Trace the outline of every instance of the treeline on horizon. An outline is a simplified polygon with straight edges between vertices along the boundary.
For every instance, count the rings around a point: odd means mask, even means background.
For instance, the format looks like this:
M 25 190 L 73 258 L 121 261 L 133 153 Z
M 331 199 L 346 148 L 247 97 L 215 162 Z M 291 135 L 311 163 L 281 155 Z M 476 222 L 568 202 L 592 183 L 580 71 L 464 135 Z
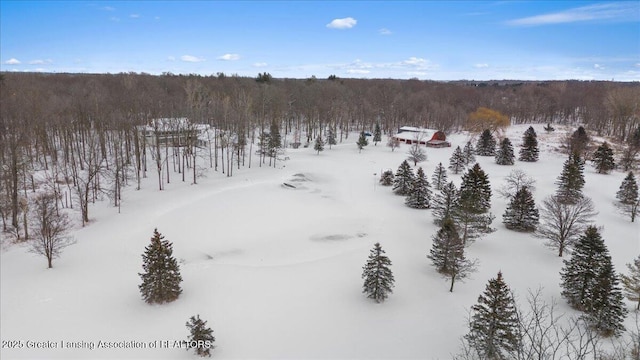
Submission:
M 284 133 L 300 130 L 310 142 L 321 128 L 333 127 L 343 131 L 372 129 L 376 123 L 389 135 L 405 124 L 449 131 L 463 129 L 470 113 L 481 107 L 490 108 L 508 116 L 512 124 L 525 123 L 579 124 L 599 134 L 624 140 L 640 122 L 640 83 L 597 81 L 457 81 L 449 82 L 384 79 L 342 79 L 333 75 L 326 79 L 277 79 L 265 72 L 252 77 L 228 76 L 222 73 L 212 76 L 162 74 L 154 75 L 131 73 L 109 74 L 53 74 L 4 72 L 0 74 L 1 128 L 4 134 L 18 134 L 24 129 L 32 133 L 70 124 L 110 129 L 146 124 L 154 118 L 188 117 L 192 122 L 208 124 L 220 129 L 235 130 L 265 129 L 273 121 L 279 122 Z

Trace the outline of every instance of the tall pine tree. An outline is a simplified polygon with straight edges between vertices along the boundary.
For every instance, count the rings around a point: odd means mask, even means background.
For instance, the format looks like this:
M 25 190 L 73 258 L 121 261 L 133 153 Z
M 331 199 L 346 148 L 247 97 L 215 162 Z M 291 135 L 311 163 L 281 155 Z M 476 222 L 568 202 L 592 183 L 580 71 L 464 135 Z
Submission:
M 466 165 L 466 162 L 462 151 L 460 147 L 458 146 L 453 152 L 449 162 L 449 170 L 451 170 L 454 174 L 458 174 L 463 171 Z
M 368 140 L 364 132 L 361 132 L 358 139 L 356 144 L 359 150 L 359 152 L 366 146 L 368 145 Z
M 628 300 L 636 303 L 636 310 L 640 310 L 640 254 L 632 263 L 627 263 L 626 265 L 629 272 L 628 274 L 621 274 L 621 280 L 623 285 L 624 293 Z
M 405 204 L 411 208 L 422 209 L 426 209 L 430 207 L 430 203 L 432 195 L 431 187 L 425 174 L 421 166 L 418 169 L 409 193 L 406 198 Z
M 585 155 L 590 139 L 590 138 L 583 126 L 579 126 L 569 138 L 569 153 L 575 153 L 581 156 Z
M 502 273 L 498 272 L 497 278 L 490 280 L 484 292 L 479 296 L 477 304 L 472 307 L 472 314 L 470 324 L 470 332 L 464 337 L 477 353 L 480 359 L 514 359 L 521 341 L 519 333 L 518 316 L 514 299 L 508 286 L 503 280 Z
M 316 139 L 314 146 L 314 150 L 317 151 L 317 154 L 324 150 L 324 144 L 325 144 L 320 134 L 318 136 Z
M 428 257 L 439 273 L 450 279 L 450 287 L 449 291 L 452 292 L 456 280 L 461 280 L 467 277 L 471 272 L 475 270 L 476 261 L 471 261 L 466 258 L 464 252 L 464 244 L 459 236 L 452 218 L 446 218 L 443 223 L 441 228 L 433 238 L 433 244 Z
M 531 193 L 527 187 L 523 187 L 519 190 L 518 190 L 508 206 L 503 216 L 503 222 L 508 229 L 527 232 L 531 232 L 535 230 L 539 222 L 539 212 L 535 205 L 535 202 Z
M 434 194 L 431 205 L 432 209 L 432 214 L 434 218 L 434 222 L 438 225 L 442 225 L 446 219 L 453 217 L 453 213 L 456 208 L 458 200 L 458 190 L 453 182 L 450 182 L 442 186 L 440 192 Z
M 482 133 L 477 142 L 476 147 L 476 154 L 480 156 L 495 156 L 496 141 L 489 129 L 485 129 Z
M 490 226 L 494 218 L 491 214 L 487 214 L 490 208 L 491 190 L 488 177 L 476 162 L 473 168 L 463 175 L 457 205 L 452 213 L 453 219 L 460 228 L 462 238 L 465 245 L 471 240 L 477 238 L 484 233 L 489 233 L 494 230 Z
M 377 146 L 377 143 L 381 141 L 381 129 L 379 124 L 377 123 L 376 122 L 373 138 L 374 146 Z
M 214 344 L 215 340 L 212 329 L 206 326 L 207 322 L 199 318 L 199 314 L 190 318 L 186 325 L 190 332 L 187 342 L 187 350 L 192 348 L 195 349 L 195 353 L 201 357 L 211 357 L 211 351 L 215 348 Z
M 376 243 L 371 251 L 363 270 L 362 278 L 364 279 L 363 289 L 363 293 L 366 293 L 368 298 L 372 299 L 379 303 L 384 301 L 392 291 L 394 284 L 394 277 L 390 268 L 391 262 L 389 258 L 385 255 L 385 251 L 381 248 L 380 244 Z
M 612 150 L 606 141 L 603 144 L 598 147 L 593 156 L 592 161 L 595 167 L 597 172 L 601 174 L 607 174 L 615 168 L 615 162 Z
M 496 163 L 500 165 L 513 165 L 515 162 L 515 158 L 513 146 L 509 138 L 505 138 L 501 142 L 499 147 L 496 153 L 495 158 Z
M 539 150 L 538 146 L 537 135 L 533 127 L 529 127 L 525 132 L 523 136 L 523 143 L 519 152 L 519 160 L 527 162 L 534 162 L 538 161 L 539 155 Z
M 488 176 L 477 162 L 472 168 L 467 171 L 462 177 L 462 183 L 460 189 L 460 202 L 465 202 L 474 209 L 474 212 L 479 213 L 486 213 L 490 209 L 491 203 L 491 187 L 489 181 Z
M 464 147 L 463 151 L 464 163 L 465 161 L 465 166 L 468 166 L 476 162 L 475 155 L 476 152 L 474 147 L 470 141 L 468 141 Z
M 616 206 L 621 212 L 630 216 L 631 222 L 634 222 L 636 216 L 640 208 L 640 196 L 637 182 L 633 173 L 630 171 L 623 181 L 616 195 L 617 201 Z
M 440 162 L 436 167 L 432 176 L 432 180 L 433 188 L 436 190 L 441 190 L 442 186 L 443 186 L 448 183 L 447 178 L 447 174 L 446 170 Z
M 139 286 L 144 301 L 151 304 L 158 303 L 160 304 L 176 300 L 182 292 L 180 285 L 182 281 L 178 264 L 172 253 L 172 244 L 161 235 L 155 228 L 154 233 L 151 239 L 151 244 L 145 248 L 145 252 L 142 256 L 144 273 L 138 274 L 142 278 L 142 282 Z
M 331 127 L 328 131 L 327 138 L 327 142 L 329 146 L 329 149 L 331 149 L 331 146 L 337 144 L 335 130 L 332 128 Z
M 564 265 L 560 272 L 561 278 L 562 295 L 573 308 L 585 312 L 591 325 L 604 335 L 618 335 L 624 330 L 623 321 L 626 314 L 618 278 L 614 270 L 608 250 L 597 228 L 591 225 L 579 239 L 569 260 L 564 260 Z
M 580 156 L 576 153 L 571 153 L 565 162 L 561 173 L 556 182 L 558 189 L 556 193 L 560 201 L 570 204 L 576 203 L 579 199 L 583 197 L 582 192 L 585 183 L 584 174 L 584 163 Z
M 414 178 L 414 174 L 412 169 L 408 162 L 404 160 L 399 167 L 395 175 L 393 189 L 394 193 L 398 195 L 405 196 L 409 194 L 413 183 Z

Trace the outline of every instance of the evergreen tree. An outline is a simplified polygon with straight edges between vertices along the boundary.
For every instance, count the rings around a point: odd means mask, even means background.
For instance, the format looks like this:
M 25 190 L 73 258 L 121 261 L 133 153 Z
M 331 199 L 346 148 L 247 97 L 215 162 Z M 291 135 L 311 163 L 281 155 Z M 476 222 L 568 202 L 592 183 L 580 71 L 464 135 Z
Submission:
M 629 263 L 625 265 L 628 267 L 629 275 L 621 274 L 621 280 L 623 285 L 624 293 L 628 300 L 636 303 L 636 310 L 640 310 L 640 255 L 634 260 L 633 264 Z
M 186 324 L 186 327 L 190 330 L 190 335 L 187 341 L 187 350 L 194 348 L 196 354 L 202 357 L 211 357 L 211 351 L 216 347 L 212 344 L 216 341 L 212 329 L 206 326 L 207 322 L 199 318 L 199 315 L 194 316 L 192 316 Z
M 585 312 L 591 325 L 604 335 L 619 335 L 624 329 L 623 322 L 626 310 L 623 305 L 621 290 L 618 285 L 618 278 L 615 273 L 608 250 L 597 228 L 591 225 L 579 239 L 569 260 L 564 260 L 564 265 L 560 273 L 562 281 L 561 286 L 563 290 L 562 295 L 573 308 Z
M 588 144 L 590 140 L 589 136 L 583 126 L 580 126 L 571 136 L 569 139 L 569 153 L 575 153 L 581 156 L 583 156 L 587 148 Z
M 454 174 L 458 174 L 464 170 L 465 166 L 465 159 L 462 151 L 460 147 L 458 146 L 453 152 L 449 162 L 449 167 L 448 167 Z
M 337 144 L 335 130 L 332 128 L 331 127 L 328 131 L 327 138 L 327 142 L 329 145 L 329 149 L 331 149 L 331 146 Z
M 613 150 L 609 146 L 607 142 L 605 142 L 598 147 L 593 156 L 592 161 L 598 173 L 603 174 L 608 174 L 611 170 L 615 169 L 615 162 L 613 154 Z
M 533 127 L 529 127 L 525 132 L 523 138 L 523 143 L 519 152 L 519 160 L 527 162 L 534 162 L 538 161 L 539 155 L 539 150 L 538 146 L 537 135 Z
M 425 174 L 422 168 L 420 166 L 418 169 L 409 193 L 406 198 L 405 204 L 411 208 L 422 209 L 426 209 L 430 207 L 431 195 L 432 197 L 431 187 Z
M 314 150 L 317 151 L 317 155 L 318 153 L 324 150 L 324 142 L 320 134 L 318 136 L 316 139 L 314 146 Z
M 499 148 L 496 153 L 495 158 L 496 163 L 500 165 L 512 165 L 515 163 L 515 159 L 514 150 L 511 142 L 508 138 L 504 138 L 501 142 Z
M 408 162 L 404 160 L 399 167 L 395 175 L 393 189 L 394 193 L 398 195 L 405 196 L 409 194 L 413 183 L 414 178 L 414 174 Z
M 503 216 L 503 222 L 508 229 L 529 232 L 534 231 L 539 222 L 539 213 L 531 193 L 526 186 L 515 193 Z
M 145 248 L 145 252 L 142 256 L 144 273 L 138 274 L 142 278 L 142 282 L 139 286 L 143 299 L 149 304 L 171 302 L 178 298 L 182 291 L 180 287 L 181 277 L 178 264 L 172 253 L 172 244 L 167 240 L 154 228 L 154 233 L 151 239 L 151 244 Z
M 502 273 L 498 272 L 497 278 L 490 280 L 483 294 L 479 296 L 477 304 L 472 307 L 472 314 L 470 324 L 470 331 L 465 338 L 481 359 L 513 359 L 521 341 L 519 333 L 518 316 L 515 302 L 509 288 L 503 279 Z
M 391 263 L 390 259 L 386 256 L 379 243 L 376 243 L 370 253 L 367 262 L 363 268 L 362 278 L 364 279 L 363 289 L 363 293 L 366 293 L 368 298 L 375 300 L 378 303 L 383 302 L 388 296 L 394 286 L 394 278 L 391 269 L 390 270 Z
M 452 292 L 456 280 L 461 280 L 467 277 L 475 268 L 475 261 L 471 261 L 466 258 L 464 252 L 464 245 L 451 218 L 446 218 L 443 223 L 441 228 L 433 238 L 433 244 L 428 257 L 439 273 L 446 277 L 451 279 L 450 287 L 449 291 Z
M 453 219 L 460 228 L 463 241 L 465 245 L 470 241 L 478 237 L 482 234 L 494 231 L 490 226 L 494 218 L 492 214 L 487 214 L 490 208 L 491 189 L 487 176 L 477 163 L 463 176 L 457 204 L 452 213 Z
M 391 170 L 387 170 L 383 172 L 380 179 L 380 184 L 384 186 L 389 186 L 393 185 L 394 179 L 394 175 L 392 171 Z
M 474 147 L 470 141 L 468 141 L 464 147 L 463 152 L 464 161 L 466 166 L 470 165 L 476 162 L 475 155 L 476 152 Z
M 358 146 L 359 152 L 366 146 L 368 145 L 368 141 L 364 132 L 361 132 L 358 140 L 356 144 Z
M 381 131 L 380 126 L 381 125 L 377 124 L 375 126 L 374 134 L 373 138 L 374 146 L 377 146 L 377 142 L 381 142 Z
M 269 141 L 268 145 L 269 149 L 269 153 L 271 157 L 275 158 L 277 155 L 277 153 L 282 146 L 282 140 L 280 132 L 278 123 L 274 120 L 272 121 L 270 126 Z
M 640 198 L 638 185 L 633 173 L 630 171 L 623 181 L 616 195 L 618 201 L 616 204 L 617 208 L 624 214 L 629 214 L 633 223 L 640 207 Z
M 446 170 L 440 162 L 436 167 L 432 176 L 432 183 L 435 190 L 441 190 L 444 185 L 447 184 L 447 175 Z
M 446 183 L 448 184 L 443 185 L 439 193 L 434 194 L 431 205 L 433 217 L 436 224 L 441 226 L 447 218 L 452 218 L 454 209 L 456 208 L 458 199 L 458 190 L 453 182 Z
M 574 203 L 582 197 L 582 189 L 585 183 L 583 172 L 584 172 L 584 163 L 580 156 L 576 153 L 571 153 L 563 165 L 563 169 L 556 183 L 559 187 L 556 193 L 559 199 L 563 202 L 570 203 L 568 204 Z
M 460 189 L 460 199 L 461 203 L 465 202 L 472 206 L 475 213 L 486 213 L 490 209 L 491 189 L 488 176 L 481 168 L 477 163 L 462 176 L 462 183 Z
M 489 129 L 485 129 L 482 133 L 476 145 L 476 154 L 480 156 L 495 156 L 496 141 Z

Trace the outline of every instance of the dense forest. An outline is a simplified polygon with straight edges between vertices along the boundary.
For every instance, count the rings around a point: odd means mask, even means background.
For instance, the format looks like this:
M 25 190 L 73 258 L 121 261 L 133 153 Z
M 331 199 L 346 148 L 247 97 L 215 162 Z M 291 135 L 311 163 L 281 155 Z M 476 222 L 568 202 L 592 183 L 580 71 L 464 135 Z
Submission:
M 253 78 L 220 74 L 209 76 L 164 74 L 159 76 L 133 73 L 109 74 L 72 74 L 2 73 L 0 79 L 0 211 L 4 231 L 13 232 L 17 238 L 28 238 L 29 193 L 44 188 L 53 194 L 56 207 L 78 207 L 82 214 L 82 225 L 89 221 L 88 204 L 106 195 L 116 206 L 120 206 L 120 189 L 134 180 L 138 187 L 149 170 L 157 177 L 160 190 L 175 177 L 196 183 L 200 168 L 214 168 L 231 176 L 234 167 L 251 166 L 251 154 L 259 155 L 259 166 L 276 161 L 279 147 L 288 145 L 279 137 L 307 145 L 318 136 L 333 136 L 340 142 L 352 131 L 372 131 L 376 124 L 388 135 L 405 125 L 435 128 L 448 132 L 464 129 L 471 113 L 482 107 L 505 114 L 511 123 L 539 123 L 580 125 L 597 134 L 625 141 L 640 124 L 640 83 L 567 81 L 494 81 L 486 82 L 464 81 L 447 82 L 382 79 L 343 79 L 331 76 L 327 79 L 276 79 L 265 73 Z M 154 119 L 188 118 L 190 122 L 176 123 L 178 134 L 172 146 L 162 146 L 158 136 L 154 142 L 140 134 L 150 127 L 157 136 L 162 130 Z M 196 124 L 207 124 L 214 130 L 205 148 L 189 135 Z

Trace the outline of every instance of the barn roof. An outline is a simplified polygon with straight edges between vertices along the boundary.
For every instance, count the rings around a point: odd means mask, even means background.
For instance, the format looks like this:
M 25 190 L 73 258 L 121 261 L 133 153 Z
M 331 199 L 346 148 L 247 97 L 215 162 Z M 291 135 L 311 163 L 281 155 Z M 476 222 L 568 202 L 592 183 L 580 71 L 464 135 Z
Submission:
M 413 127 L 404 126 L 399 129 L 401 131 L 397 134 L 393 136 L 400 140 L 410 140 L 414 141 L 416 140 L 420 140 L 425 142 L 432 139 L 433 136 L 438 130 Z

